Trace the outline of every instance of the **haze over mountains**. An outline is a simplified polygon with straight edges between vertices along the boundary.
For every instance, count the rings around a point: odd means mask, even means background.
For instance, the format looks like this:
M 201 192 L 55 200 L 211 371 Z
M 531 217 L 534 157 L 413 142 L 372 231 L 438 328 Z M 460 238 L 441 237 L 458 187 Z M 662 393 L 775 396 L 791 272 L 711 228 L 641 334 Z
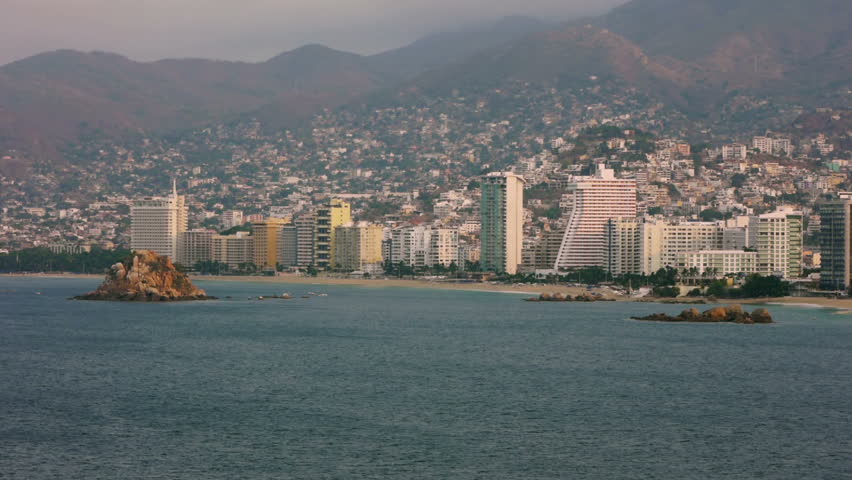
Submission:
M 373 98 L 401 99 L 427 93 L 438 96 L 459 89 L 495 87 L 514 80 L 564 88 L 587 82 L 592 77 L 629 86 L 693 115 L 720 119 L 725 104 L 740 94 L 791 99 L 814 106 L 849 89 L 852 81 L 852 7 L 843 0 L 635 0 L 601 17 L 558 26 L 523 17 L 508 18 L 488 28 L 432 35 L 400 49 L 366 57 L 311 44 L 259 63 L 186 59 L 139 63 L 115 54 L 60 51 L 41 54 L 0 67 L 0 155 L 13 149 L 19 157 L 37 160 L 61 160 L 61 145 L 86 134 L 117 135 L 139 132 L 169 132 L 252 114 L 274 127 L 295 127 L 322 108 L 333 108 L 372 94 Z

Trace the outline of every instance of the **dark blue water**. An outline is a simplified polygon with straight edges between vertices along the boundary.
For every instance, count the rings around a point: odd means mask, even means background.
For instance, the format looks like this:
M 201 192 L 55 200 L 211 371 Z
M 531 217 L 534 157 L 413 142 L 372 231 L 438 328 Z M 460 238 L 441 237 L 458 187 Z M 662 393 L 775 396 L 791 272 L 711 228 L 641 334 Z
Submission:
M 771 308 L 779 324 L 768 326 L 654 324 L 628 321 L 630 314 L 680 310 L 675 306 L 616 304 L 527 304 L 514 294 L 223 283 L 202 284 L 214 296 L 235 295 L 236 300 L 177 304 L 124 304 L 65 301 L 65 297 L 92 289 L 97 280 L 0 279 L 0 478 L 112 479 L 161 478 L 237 479 L 320 478 L 543 479 L 710 478 L 824 479 L 852 478 L 852 318 L 817 309 Z M 246 301 L 248 295 L 274 294 L 286 290 L 299 295 L 311 290 L 327 292 L 330 296 L 286 301 Z

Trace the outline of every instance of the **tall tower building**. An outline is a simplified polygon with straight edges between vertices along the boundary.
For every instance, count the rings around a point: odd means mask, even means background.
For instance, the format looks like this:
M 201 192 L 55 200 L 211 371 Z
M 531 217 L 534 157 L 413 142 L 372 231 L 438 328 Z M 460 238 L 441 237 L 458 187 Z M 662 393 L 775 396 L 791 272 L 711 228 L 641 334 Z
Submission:
M 523 235 L 524 224 L 523 203 L 524 178 L 512 173 L 496 172 L 483 177 L 481 185 L 481 263 L 483 270 L 512 274 L 516 274 L 522 261 Z
M 821 204 L 819 209 L 820 221 L 821 272 L 820 277 L 820 289 L 828 291 L 847 291 L 852 285 L 852 192 L 848 193 L 841 193 L 838 198 Z
M 149 250 L 168 257 L 174 261 L 178 261 L 179 235 L 187 230 L 188 220 L 188 210 L 185 203 L 185 197 L 177 194 L 176 183 L 173 179 L 173 187 L 172 194 L 167 197 L 145 197 L 134 201 L 131 207 L 131 250 Z
M 363 222 L 356 224 L 352 223 L 336 228 L 335 247 L 334 258 L 337 266 L 346 271 L 361 271 L 369 273 L 381 273 L 383 263 L 382 252 L 383 228 L 379 225 L 374 225 Z
M 596 266 L 606 268 L 608 263 L 607 223 L 612 218 L 635 218 L 637 214 L 637 196 L 636 181 L 632 179 L 617 179 L 612 170 L 598 164 L 596 175 L 589 177 L 579 177 L 568 186 L 570 204 L 565 232 L 554 269 L 565 269 Z
M 236 270 L 243 265 L 250 263 L 254 263 L 254 238 L 247 232 L 237 232 L 236 234 L 227 236 L 219 235 L 213 235 L 211 239 L 211 254 L 212 260 L 226 265 L 229 269 Z
M 283 227 L 278 238 L 278 263 L 286 267 L 297 266 L 298 242 L 298 230 L 296 226 L 287 224 Z
M 315 246 L 315 260 L 314 265 L 319 268 L 331 268 L 336 265 L 334 255 L 335 230 L 339 227 L 352 222 L 350 204 L 339 199 L 332 199 L 329 203 L 319 208 L 316 214 Z
M 212 258 L 212 238 L 216 233 L 215 231 L 203 229 L 196 229 L 183 232 L 179 235 L 178 261 L 177 262 L 186 267 L 191 268 L 200 262 L 210 261 Z
M 316 217 L 313 213 L 299 215 L 294 221 L 296 232 L 296 260 L 295 265 L 302 268 L 310 267 L 315 261 L 315 247 Z
M 757 272 L 763 275 L 776 275 L 786 278 L 794 278 L 800 276 L 802 272 L 803 238 L 803 213 L 788 207 L 783 207 L 774 212 L 752 217 L 748 232 L 754 238 L 750 243 L 751 247 L 756 249 L 758 253 Z
M 261 222 L 252 224 L 252 232 L 254 239 L 254 258 L 253 262 L 259 269 L 275 269 L 279 262 L 279 249 L 280 245 L 279 238 L 282 234 L 284 227 L 288 222 L 286 220 L 274 218 L 268 218 Z

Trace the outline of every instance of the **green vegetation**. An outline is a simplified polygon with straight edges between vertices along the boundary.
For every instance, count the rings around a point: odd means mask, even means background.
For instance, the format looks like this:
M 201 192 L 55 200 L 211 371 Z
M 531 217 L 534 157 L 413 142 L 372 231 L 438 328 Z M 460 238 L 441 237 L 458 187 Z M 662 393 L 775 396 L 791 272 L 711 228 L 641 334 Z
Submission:
M 722 281 L 713 282 L 708 288 L 707 295 L 719 298 L 759 298 L 784 297 L 790 295 L 790 283 L 774 276 L 763 276 L 755 274 L 748 277 L 742 286 L 738 288 L 734 287 L 730 288 Z
M 715 209 L 702 210 L 699 216 L 701 220 L 707 222 L 721 220 L 725 219 L 726 215 L 719 211 Z
M 16 273 L 23 272 L 61 272 L 101 274 L 114 264 L 120 262 L 132 252 L 125 250 L 106 250 L 95 248 L 89 253 L 70 254 L 54 253 L 46 248 L 31 248 L 0 255 L 0 272 Z
M 673 286 L 657 286 L 659 287 L 654 287 L 653 292 L 654 296 L 665 298 L 677 298 L 680 294 L 680 288 Z
M 239 232 L 251 232 L 252 228 L 252 223 L 246 223 L 245 224 L 236 226 L 221 232 L 220 231 L 220 235 L 233 235 Z

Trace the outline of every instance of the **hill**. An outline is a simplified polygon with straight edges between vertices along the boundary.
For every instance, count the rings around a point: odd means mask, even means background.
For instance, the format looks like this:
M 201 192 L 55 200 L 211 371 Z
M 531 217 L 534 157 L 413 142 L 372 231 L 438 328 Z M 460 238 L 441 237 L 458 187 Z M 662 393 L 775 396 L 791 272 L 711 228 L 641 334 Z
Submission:
M 471 56 L 463 62 L 428 72 L 386 96 L 396 99 L 421 95 L 447 95 L 453 91 L 473 93 L 484 88 L 505 88 L 513 81 L 528 82 L 552 88 L 566 89 L 587 86 L 592 77 L 600 84 L 633 89 L 676 108 L 695 119 L 706 120 L 724 128 L 748 128 L 779 114 L 776 106 L 784 104 L 814 107 L 850 101 L 848 94 L 852 79 L 852 4 L 838 0 L 646 0 L 633 0 L 608 14 L 581 24 L 574 22 L 550 30 L 534 33 L 494 49 Z
M 852 4 L 844 0 L 634 0 L 597 19 L 596 25 L 616 32 L 635 43 L 649 55 L 673 58 L 694 64 L 701 74 L 696 79 L 716 88 L 731 90 L 739 88 L 763 88 L 771 91 L 812 95 L 818 89 L 849 80 L 852 69 Z
M 369 61 L 375 70 L 404 79 L 409 79 L 430 70 L 457 63 L 479 52 L 499 47 L 533 33 L 542 31 L 554 27 L 553 24 L 529 17 L 506 17 L 495 23 L 462 30 L 437 33 L 422 38 L 409 45 L 371 56 Z
M 62 141 L 73 140 L 82 134 L 94 132 L 106 135 L 117 135 L 141 131 L 164 132 L 174 129 L 190 127 L 258 109 L 266 105 L 276 105 L 278 114 L 283 122 L 295 121 L 311 114 L 319 107 L 332 106 L 385 84 L 384 76 L 373 72 L 363 57 L 318 46 L 307 46 L 261 63 L 226 62 L 194 59 L 169 60 L 147 63 L 136 62 L 118 55 L 98 52 L 57 51 L 28 58 L 0 68 L 0 121 L 4 126 L 3 147 L 44 155 L 55 154 Z
M 665 105 L 708 127 L 730 132 L 789 124 L 804 108 L 822 106 L 849 107 L 852 78 L 852 6 L 847 0 L 634 0 L 595 19 L 556 26 L 528 18 L 510 18 L 493 25 L 428 36 L 402 48 L 369 57 L 311 44 L 257 64 L 181 58 L 141 64 L 115 54 L 62 51 L 43 54 L 0 67 L 0 173 L 19 175 L 34 163 L 61 160 L 63 145 L 84 136 L 116 136 L 131 133 L 163 133 L 241 117 L 258 118 L 266 127 L 279 128 L 303 125 L 318 111 L 346 104 L 371 105 L 393 102 L 421 102 L 465 94 L 479 95 L 488 89 L 505 89 L 514 83 L 525 83 L 530 88 L 549 88 L 570 94 L 602 88 L 600 96 L 578 96 L 574 102 L 619 103 L 618 92 L 629 92 L 641 105 Z
M 308 45 L 259 63 L 232 62 L 197 59 L 172 59 L 143 63 L 112 53 L 63 50 L 41 54 L 0 67 L 0 153 L 7 152 L 12 155 L 0 155 L 0 174 L 20 176 L 36 163 L 50 164 L 62 159 L 62 148 L 67 142 L 94 135 L 113 137 L 138 133 L 155 134 L 190 128 L 243 116 L 257 117 L 267 127 L 280 128 L 298 126 L 318 111 L 343 104 L 365 93 L 388 87 L 428 70 L 460 60 L 474 52 L 504 44 L 529 32 L 544 29 L 547 24 L 530 18 L 512 17 L 494 24 L 467 30 L 430 35 L 407 46 L 372 56 L 364 56 L 335 50 L 319 45 Z

